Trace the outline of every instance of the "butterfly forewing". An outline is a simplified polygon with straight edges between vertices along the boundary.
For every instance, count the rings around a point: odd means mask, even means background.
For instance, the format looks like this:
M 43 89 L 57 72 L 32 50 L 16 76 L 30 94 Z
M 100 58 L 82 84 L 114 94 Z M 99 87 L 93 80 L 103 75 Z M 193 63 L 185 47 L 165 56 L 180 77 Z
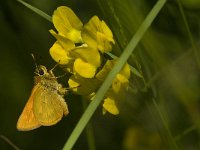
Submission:
M 41 126 L 37 120 L 36 119 L 33 112 L 33 101 L 35 93 L 38 87 L 39 86 L 35 86 L 32 91 L 31 94 L 31 95 L 28 100 L 23 110 L 21 115 L 20 116 L 17 123 L 17 129 L 21 131 L 27 131 L 37 128 Z

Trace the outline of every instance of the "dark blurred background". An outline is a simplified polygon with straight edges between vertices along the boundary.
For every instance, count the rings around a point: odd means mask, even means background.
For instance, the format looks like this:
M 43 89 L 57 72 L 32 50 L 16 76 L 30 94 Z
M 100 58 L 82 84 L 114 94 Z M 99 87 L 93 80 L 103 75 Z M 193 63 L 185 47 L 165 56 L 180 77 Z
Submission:
M 42 64 L 49 68 L 55 65 L 49 54 L 49 49 L 55 40 L 50 34 L 48 30 L 53 28 L 53 24 L 30 10 L 15 0 L 9 0 L 5 1 L 1 0 L 0 3 L 0 134 L 8 138 L 21 149 L 29 149 L 27 150 L 39 149 L 58 150 L 62 148 L 83 112 L 81 97 L 70 94 L 66 96 L 66 100 L 69 106 L 70 114 L 60 122 L 54 126 L 48 127 L 41 127 L 35 130 L 27 132 L 19 132 L 16 128 L 16 122 L 30 95 L 31 89 L 33 88 L 34 62 L 30 54 L 35 53 L 37 64 Z M 135 56 L 140 64 L 146 78 L 150 78 L 144 66 L 148 66 L 152 74 L 161 73 L 161 76 L 155 82 L 158 97 L 164 112 L 166 113 L 170 123 L 171 129 L 174 135 L 178 135 L 187 129 L 199 123 L 198 119 L 200 114 L 199 99 L 200 82 L 199 75 L 199 69 L 191 49 L 191 44 L 184 24 L 177 3 L 169 0 L 157 18 L 137 49 Z M 168 144 L 165 140 L 165 132 L 162 132 L 163 126 L 158 114 L 152 105 L 152 101 L 145 102 L 155 94 L 152 89 L 143 92 L 139 92 L 134 95 L 130 94 L 125 106 L 122 112 L 119 116 L 113 116 L 108 114 L 103 117 L 100 107 L 96 112 L 91 121 L 94 129 L 94 138 L 97 149 L 113 149 L 117 150 L 124 149 L 128 150 L 137 149 L 141 150 L 152 149 L 152 150 L 165 149 L 163 145 Z M 97 1 L 89 0 L 59 0 L 55 1 L 43 0 L 29 0 L 28 3 L 51 15 L 58 6 L 65 5 L 71 7 L 74 11 L 81 19 L 85 24 L 93 15 L 97 15 L 106 21 L 113 31 L 117 42 L 115 54 L 119 55 L 137 29 L 141 22 L 155 3 L 155 0 L 127 0 L 122 3 L 118 0 Z M 186 14 L 191 31 L 195 44 L 199 51 L 200 23 L 200 5 L 199 0 L 182 0 L 183 8 Z M 199 132 L 194 129 L 186 137 L 179 142 L 182 144 L 181 148 L 195 150 L 199 148 Z M 83 132 L 75 145 L 74 149 L 88 150 L 88 146 L 85 132 Z M 132 81 L 137 91 L 141 90 L 143 86 L 141 79 L 136 77 Z M 7 143 L 0 138 L 0 149 L 5 150 L 14 149 Z M 169 68 L 171 63 L 177 60 L 179 56 L 184 57 L 178 63 Z M 67 80 L 62 80 L 63 85 L 67 87 Z M 132 65 L 138 64 L 135 61 L 129 60 Z M 62 74 L 62 71 L 58 69 L 58 74 Z

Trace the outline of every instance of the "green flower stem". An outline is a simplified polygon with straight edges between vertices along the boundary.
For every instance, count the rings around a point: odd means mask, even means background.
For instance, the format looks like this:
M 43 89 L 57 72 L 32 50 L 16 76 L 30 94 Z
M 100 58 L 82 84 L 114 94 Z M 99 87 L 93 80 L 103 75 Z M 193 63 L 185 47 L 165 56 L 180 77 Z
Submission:
M 150 26 L 153 21 L 159 12 L 166 2 L 166 0 L 159 0 L 155 5 L 143 22 L 127 46 L 115 65 L 108 75 L 100 88 L 97 93 L 94 99 L 89 105 L 77 124 L 69 138 L 63 148 L 63 150 L 68 150 L 72 149 L 72 148 L 80 135 L 92 116 L 95 111 L 101 102 L 104 96 L 108 90 L 113 80 L 117 74 L 121 69 L 126 62 L 129 57 L 132 53 L 135 48 L 143 36 L 144 34 Z
M 35 7 L 34 7 L 31 5 L 21 0 L 16 0 L 25 6 L 33 11 L 37 14 L 49 21 L 52 22 L 52 21 L 51 17 L 42 11 Z

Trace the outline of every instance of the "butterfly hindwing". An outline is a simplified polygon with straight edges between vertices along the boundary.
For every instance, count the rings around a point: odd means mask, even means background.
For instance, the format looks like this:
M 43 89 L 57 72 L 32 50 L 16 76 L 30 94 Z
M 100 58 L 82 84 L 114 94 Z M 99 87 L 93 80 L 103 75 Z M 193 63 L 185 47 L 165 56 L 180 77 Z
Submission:
M 55 124 L 62 119 L 63 115 L 69 114 L 68 113 L 68 109 L 63 97 L 59 94 L 58 94 L 57 90 L 53 90 L 49 88 L 47 88 L 43 85 L 39 85 L 41 86 L 38 88 L 36 93 L 34 97 L 33 107 L 33 111 L 36 118 L 38 122 L 42 125 L 46 126 L 50 126 Z

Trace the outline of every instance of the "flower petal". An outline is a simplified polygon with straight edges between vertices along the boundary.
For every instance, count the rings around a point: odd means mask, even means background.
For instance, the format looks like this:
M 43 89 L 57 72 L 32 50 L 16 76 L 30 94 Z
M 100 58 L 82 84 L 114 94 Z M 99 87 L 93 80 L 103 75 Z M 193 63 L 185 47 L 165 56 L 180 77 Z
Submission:
M 99 32 L 97 32 L 97 37 L 98 47 L 98 51 L 99 49 L 102 53 L 109 52 L 112 50 L 112 45 L 106 36 L 106 35 Z
M 85 61 L 85 62 L 89 62 L 87 63 L 94 65 L 95 67 L 99 67 L 101 63 L 100 54 L 98 51 L 89 47 L 78 47 L 74 49 L 73 50 L 71 53 L 74 57 L 78 57 Z
M 85 43 L 86 43 L 90 46 L 89 47 L 95 48 L 93 49 L 97 49 L 97 41 L 96 37 L 97 38 L 96 36 L 97 28 L 95 24 L 97 24 L 94 22 L 98 22 L 98 17 L 94 16 L 96 17 L 94 17 L 91 19 L 90 20 L 87 24 L 84 25 L 82 33 L 82 37 Z
M 63 50 L 63 48 L 57 40 L 52 47 L 51 47 L 49 51 L 52 58 L 58 63 L 62 65 L 67 64 L 70 60 L 72 58 L 70 58 L 65 50 L 64 48 Z
M 108 97 L 105 99 L 104 98 L 103 108 L 110 113 L 114 115 L 118 115 L 119 113 L 119 111 L 115 103 L 115 102 L 112 98 Z
M 79 58 L 77 58 L 74 63 L 74 69 L 73 67 L 74 73 L 76 73 L 81 76 L 85 78 L 93 78 L 96 72 L 96 68 L 97 69 L 95 66 L 88 63 Z
M 111 51 L 112 47 L 112 44 L 116 44 L 115 43 L 113 39 L 113 36 L 111 31 L 104 21 L 100 21 L 98 17 L 97 16 L 93 16 L 89 21 L 88 23 L 84 25 L 82 33 L 82 37 L 84 42 L 90 47 L 100 50 L 102 53 Z
M 53 23 L 59 34 L 66 37 L 67 38 L 75 42 L 79 42 L 82 41 L 81 36 L 81 30 L 83 25 L 81 21 L 80 20 L 69 7 L 63 6 L 59 6 L 54 12 L 52 17 Z
M 68 51 L 74 48 L 75 48 L 75 44 L 70 40 L 63 36 L 58 34 L 53 30 L 49 30 L 50 33 L 55 37 L 65 50 L 66 51 Z

